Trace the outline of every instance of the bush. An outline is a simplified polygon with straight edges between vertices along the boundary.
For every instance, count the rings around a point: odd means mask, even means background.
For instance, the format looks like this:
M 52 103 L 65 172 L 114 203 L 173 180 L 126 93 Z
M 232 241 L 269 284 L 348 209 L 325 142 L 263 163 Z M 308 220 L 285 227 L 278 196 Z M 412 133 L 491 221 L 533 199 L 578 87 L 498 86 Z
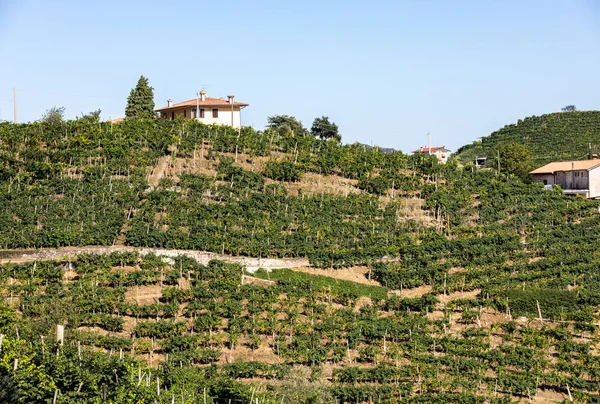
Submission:
M 266 163 L 264 170 L 264 175 L 267 177 L 277 181 L 295 182 L 300 180 L 302 175 L 302 171 L 299 166 L 299 165 L 292 162 L 286 161 L 275 161 L 271 160 Z

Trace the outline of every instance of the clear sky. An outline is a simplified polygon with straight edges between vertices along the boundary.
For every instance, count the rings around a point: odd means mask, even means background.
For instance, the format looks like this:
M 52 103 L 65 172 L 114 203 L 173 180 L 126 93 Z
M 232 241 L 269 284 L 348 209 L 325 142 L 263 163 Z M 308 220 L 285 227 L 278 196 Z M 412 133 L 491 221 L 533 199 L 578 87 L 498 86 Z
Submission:
M 295 116 L 309 128 L 315 117 L 325 115 L 338 124 L 345 143 L 356 141 L 409 151 L 427 143 L 426 133 L 431 133 L 433 145 L 446 145 L 451 150 L 523 117 L 556 111 L 568 104 L 575 104 L 579 110 L 600 109 L 600 2 L 593 0 L 512 0 L 282 1 L 84 1 L 0 0 L 0 119 L 13 120 L 12 88 L 17 87 L 18 121 L 36 120 L 51 106 L 65 106 L 68 119 L 101 107 L 103 119 L 123 116 L 127 95 L 143 73 L 154 87 L 156 107 L 164 106 L 168 97 L 177 102 L 193 98 L 204 86 L 209 96 L 236 95 L 236 99 L 251 104 L 242 113 L 243 123 L 262 130 L 269 115 L 286 114 Z

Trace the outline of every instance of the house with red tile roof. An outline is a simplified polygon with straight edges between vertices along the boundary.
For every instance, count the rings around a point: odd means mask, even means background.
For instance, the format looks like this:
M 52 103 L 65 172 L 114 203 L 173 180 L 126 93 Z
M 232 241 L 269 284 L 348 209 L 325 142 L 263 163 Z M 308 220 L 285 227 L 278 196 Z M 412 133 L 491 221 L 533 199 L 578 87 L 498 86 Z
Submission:
M 559 185 L 563 190 L 565 194 L 580 195 L 589 198 L 596 198 L 600 197 L 600 159 L 592 159 L 589 160 L 553 162 L 545 165 L 530 172 L 533 178 L 534 182 L 542 183 L 549 188 L 555 185 Z
M 167 106 L 155 110 L 159 113 L 161 119 L 173 120 L 180 117 L 198 120 L 206 124 L 212 124 L 227 125 L 236 128 L 241 128 L 241 110 L 250 104 L 235 101 L 233 95 L 227 96 L 227 99 L 206 97 L 206 92 L 202 89 L 196 98 L 174 104 L 170 98 L 167 102 Z
M 419 149 L 412 151 L 413 154 L 420 153 L 426 156 L 435 155 L 438 159 L 439 163 L 444 164 L 446 163 L 450 150 L 446 149 L 445 146 L 437 147 L 430 147 L 424 146 L 426 147 L 420 147 Z

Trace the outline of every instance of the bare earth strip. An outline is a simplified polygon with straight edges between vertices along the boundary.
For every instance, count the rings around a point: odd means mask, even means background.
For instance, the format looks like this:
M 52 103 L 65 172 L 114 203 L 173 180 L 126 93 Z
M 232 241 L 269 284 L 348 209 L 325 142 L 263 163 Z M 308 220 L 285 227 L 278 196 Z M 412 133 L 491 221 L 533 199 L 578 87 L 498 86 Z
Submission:
M 157 165 L 152 171 L 148 179 L 148 182 L 150 186 L 149 191 L 157 187 L 161 179 L 168 174 L 168 169 L 170 168 L 172 159 L 171 155 L 167 155 L 160 157 Z

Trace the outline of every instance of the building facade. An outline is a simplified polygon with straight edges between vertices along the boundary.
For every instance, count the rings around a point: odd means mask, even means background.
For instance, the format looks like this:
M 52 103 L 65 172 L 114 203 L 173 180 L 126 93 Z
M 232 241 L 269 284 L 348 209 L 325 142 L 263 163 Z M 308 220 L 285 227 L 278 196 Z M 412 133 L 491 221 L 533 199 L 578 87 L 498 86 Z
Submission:
M 206 97 L 206 92 L 203 90 L 198 93 L 198 98 L 174 104 L 171 99 L 167 101 L 167 106 L 157 109 L 161 119 L 173 120 L 179 117 L 198 120 L 206 124 L 212 124 L 227 125 L 236 128 L 241 128 L 241 109 L 245 108 L 249 104 L 235 101 L 233 95 L 229 95 L 227 99 Z
M 534 182 L 542 183 L 546 186 L 550 187 L 556 185 L 560 186 L 563 190 L 565 194 L 581 195 L 587 198 L 596 198 L 600 197 L 600 160 L 594 159 L 592 160 L 553 162 L 534 170 L 530 172 L 533 178 Z
M 444 145 L 441 147 L 421 147 L 418 149 L 411 152 L 414 154 L 419 153 L 423 154 L 427 156 L 433 155 L 438 158 L 439 163 L 445 164 L 449 155 L 450 150 L 446 149 Z

